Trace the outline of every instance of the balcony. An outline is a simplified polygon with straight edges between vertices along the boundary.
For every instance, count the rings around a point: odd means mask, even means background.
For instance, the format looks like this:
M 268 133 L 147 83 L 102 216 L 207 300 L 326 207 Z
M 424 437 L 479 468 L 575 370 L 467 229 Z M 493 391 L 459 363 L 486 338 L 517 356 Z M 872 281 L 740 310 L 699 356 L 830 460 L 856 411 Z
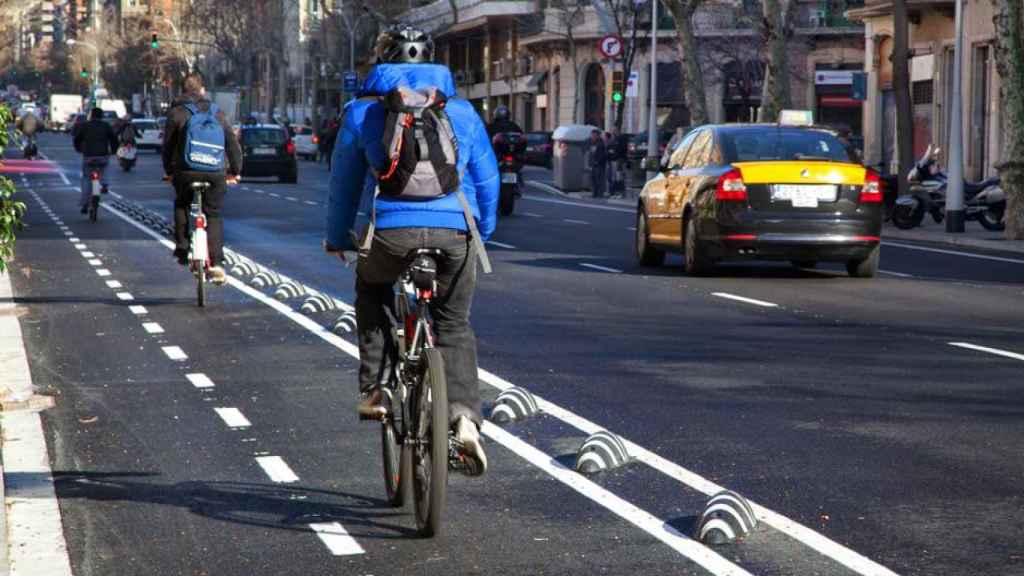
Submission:
M 399 15 L 397 19 L 401 22 L 417 26 L 434 33 L 446 31 L 467 30 L 483 25 L 491 18 L 520 17 L 534 14 L 537 9 L 535 0 L 456 0 L 459 16 L 459 22 L 455 23 L 450 0 L 438 0 L 427 5 L 409 10 Z

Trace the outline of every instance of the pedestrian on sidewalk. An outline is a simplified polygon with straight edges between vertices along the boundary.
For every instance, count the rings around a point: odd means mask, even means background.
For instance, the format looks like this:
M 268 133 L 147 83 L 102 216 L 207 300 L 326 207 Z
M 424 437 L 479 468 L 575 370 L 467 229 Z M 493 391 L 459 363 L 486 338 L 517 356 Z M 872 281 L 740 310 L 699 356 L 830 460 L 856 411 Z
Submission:
M 600 131 L 596 129 L 591 131 L 590 148 L 591 186 L 592 194 L 594 198 L 600 198 L 604 196 L 607 183 L 607 164 L 608 160 L 607 147 Z

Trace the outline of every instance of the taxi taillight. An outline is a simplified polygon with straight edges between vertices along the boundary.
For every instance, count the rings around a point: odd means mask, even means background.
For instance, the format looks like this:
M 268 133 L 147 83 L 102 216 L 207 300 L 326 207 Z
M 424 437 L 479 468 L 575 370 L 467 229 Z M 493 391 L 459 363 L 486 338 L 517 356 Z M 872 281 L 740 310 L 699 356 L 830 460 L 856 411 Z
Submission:
M 741 172 L 737 169 L 733 169 L 719 177 L 716 192 L 716 200 L 720 202 L 725 201 L 747 201 L 748 197 L 747 193 L 747 189 L 743 180 Z
M 860 194 L 859 199 L 859 203 L 881 203 L 883 200 L 883 191 L 880 176 L 875 172 L 871 170 L 866 170 L 865 177 L 865 181 Z

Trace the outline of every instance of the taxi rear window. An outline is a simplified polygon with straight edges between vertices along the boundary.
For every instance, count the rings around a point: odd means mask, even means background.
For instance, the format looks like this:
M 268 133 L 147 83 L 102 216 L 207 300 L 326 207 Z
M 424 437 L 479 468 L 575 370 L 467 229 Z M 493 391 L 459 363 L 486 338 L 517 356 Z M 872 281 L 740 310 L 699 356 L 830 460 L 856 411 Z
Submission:
M 820 130 L 767 127 L 757 127 L 722 131 L 721 140 L 723 153 L 727 162 L 782 161 L 817 160 L 844 162 L 851 162 L 852 158 L 846 146 L 832 133 Z
M 283 144 L 286 139 L 284 132 L 279 129 L 246 128 L 242 132 L 242 142 L 246 145 L 274 145 Z

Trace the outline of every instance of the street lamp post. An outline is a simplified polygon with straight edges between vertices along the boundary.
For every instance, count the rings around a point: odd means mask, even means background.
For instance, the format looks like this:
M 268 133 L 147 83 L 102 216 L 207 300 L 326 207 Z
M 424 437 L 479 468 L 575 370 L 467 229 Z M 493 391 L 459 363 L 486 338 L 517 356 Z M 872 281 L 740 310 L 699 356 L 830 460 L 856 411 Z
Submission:
M 648 164 L 647 179 L 651 179 L 656 175 L 656 171 L 651 168 L 656 160 L 659 146 L 659 137 L 657 123 L 657 40 L 658 0 L 652 0 L 651 40 L 651 47 L 650 58 L 651 62 L 650 83 L 650 99 L 648 125 L 648 139 L 647 160 Z
M 962 79 L 963 29 L 962 0 L 955 0 L 955 45 L 951 102 L 950 138 L 948 154 L 948 191 L 946 205 L 946 233 L 961 233 L 965 231 L 964 212 L 962 124 L 962 93 L 961 89 Z

